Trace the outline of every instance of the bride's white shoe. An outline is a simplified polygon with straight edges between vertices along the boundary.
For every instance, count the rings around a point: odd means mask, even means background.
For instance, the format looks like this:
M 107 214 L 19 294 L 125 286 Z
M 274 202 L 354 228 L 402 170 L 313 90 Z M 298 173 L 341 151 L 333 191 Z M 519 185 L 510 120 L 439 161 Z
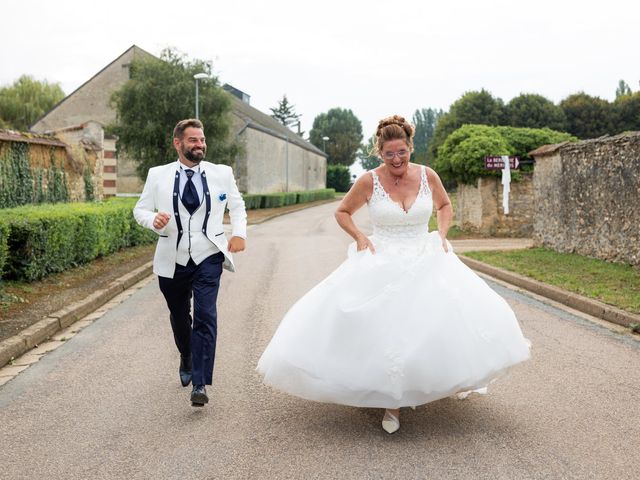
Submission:
M 388 410 L 386 410 L 382 421 L 382 427 L 386 432 L 390 434 L 394 433 L 399 430 L 400 426 L 399 418 L 397 417 Z

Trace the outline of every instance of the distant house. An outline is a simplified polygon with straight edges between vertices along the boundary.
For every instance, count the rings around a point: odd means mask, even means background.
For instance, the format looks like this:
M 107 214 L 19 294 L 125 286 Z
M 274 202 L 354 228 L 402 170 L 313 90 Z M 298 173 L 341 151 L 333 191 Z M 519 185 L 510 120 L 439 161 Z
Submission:
M 256 193 L 304 190 L 324 188 L 326 184 L 326 154 L 271 117 L 249 105 L 250 96 L 230 85 L 225 85 L 225 89 L 232 97 L 232 133 L 244 146 L 244 154 L 237 159 L 234 167 L 239 188 L 242 192 Z M 30 128 L 35 133 L 52 133 L 91 121 L 107 126 L 116 120 L 116 113 L 110 104 L 111 95 L 125 84 L 130 78 L 129 67 L 134 58 L 158 58 L 134 45 L 106 66 L 50 110 Z M 134 162 L 116 150 L 116 137 L 104 135 L 104 195 L 141 193 L 143 182 L 136 175 Z M 167 129 L 172 129 L 174 125 L 167 125 Z

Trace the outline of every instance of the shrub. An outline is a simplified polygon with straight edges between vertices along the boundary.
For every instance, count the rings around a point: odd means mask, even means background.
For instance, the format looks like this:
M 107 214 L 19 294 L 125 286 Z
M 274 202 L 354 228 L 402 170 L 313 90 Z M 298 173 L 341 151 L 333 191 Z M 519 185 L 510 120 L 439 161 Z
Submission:
M 283 194 L 284 196 L 284 206 L 286 206 L 296 204 L 297 200 L 297 193 L 295 192 L 288 192 Z
M 258 194 L 243 194 L 242 196 L 245 203 L 245 207 L 247 210 L 252 209 L 260 209 L 262 200 L 262 195 Z
M 99 256 L 107 255 L 125 247 L 149 243 L 158 238 L 156 234 L 137 225 L 131 213 L 136 199 L 119 199 L 101 203 L 78 203 L 63 205 L 24 206 L 0 211 L 0 224 L 5 223 L 8 228 L 8 239 L 7 243 L 9 252 L 5 268 L 8 277 L 26 281 L 32 281 L 83 263 L 89 262 Z
M 297 203 L 303 203 L 334 198 L 335 194 L 335 190 L 332 188 L 326 188 L 328 189 L 323 189 L 303 191 L 297 192 Z
M 328 165 L 327 167 L 326 184 L 328 188 L 332 188 L 339 192 L 346 192 L 350 189 L 351 183 L 351 178 L 349 168 L 342 165 Z
M 529 160 L 529 152 L 543 145 L 577 140 L 568 133 L 559 132 L 546 128 L 540 129 L 505 127 L 494 127 L 483 125 L 464 125 L 450 134 L 438 152 L 438 157 L 434 164 L 435 169 L 445 181 L 454 181 L 463 183 L 472 184 L 481 176 L 501 176 L 501 170 L 488 170 L 484 168 L 484 157 L 488 156 L 511 155 L 517 155 L 523 160 Z M 512 179 L 517 182 L 520 178 L 520 173 L 517 169 L 512 174 Z M 525 171 L 534 169 L 529 165 L 522 165 L 521 170 Z
M 262 199 L 261 208 L 278 208 L 284 206 L 284 193 L 271 193 L 269 194 L 263 194 Z
M 9 228 L 5 221 L 0 218 L 0 278 L 7 260 L 8 250 L 8 240 Z

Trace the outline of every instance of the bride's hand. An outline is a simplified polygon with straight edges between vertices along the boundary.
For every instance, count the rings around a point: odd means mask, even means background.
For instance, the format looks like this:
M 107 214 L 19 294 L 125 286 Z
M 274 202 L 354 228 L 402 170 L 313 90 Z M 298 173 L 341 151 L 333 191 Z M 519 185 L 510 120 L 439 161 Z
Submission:
M 362 235 L 363 236 L 359 236 L 356 240 L 357 246 L 357 251 L 362 251 L 366 249 L 370 250 L 372 254 L 375 254 L 375 248 L 373 244 L 366 236 Z
M 446 254 L 449 251 L 448 244 L 446 237 L 447 236 L 440 236 L 441 240 L 442 246 Z

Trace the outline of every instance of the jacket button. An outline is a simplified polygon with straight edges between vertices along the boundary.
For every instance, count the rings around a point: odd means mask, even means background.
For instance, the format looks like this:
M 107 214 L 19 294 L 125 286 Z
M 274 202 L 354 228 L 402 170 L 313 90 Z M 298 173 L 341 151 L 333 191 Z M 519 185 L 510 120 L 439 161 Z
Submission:
M 179 230 L 181 231 L 178 233 L 182 234 L 183 232 L 183 230 Z
M 205 229 L 203 229 L 202 232 L 205 232 Z
M 177 196 L 177 194 L 175 191 L 173 195 L 176 196 Z

